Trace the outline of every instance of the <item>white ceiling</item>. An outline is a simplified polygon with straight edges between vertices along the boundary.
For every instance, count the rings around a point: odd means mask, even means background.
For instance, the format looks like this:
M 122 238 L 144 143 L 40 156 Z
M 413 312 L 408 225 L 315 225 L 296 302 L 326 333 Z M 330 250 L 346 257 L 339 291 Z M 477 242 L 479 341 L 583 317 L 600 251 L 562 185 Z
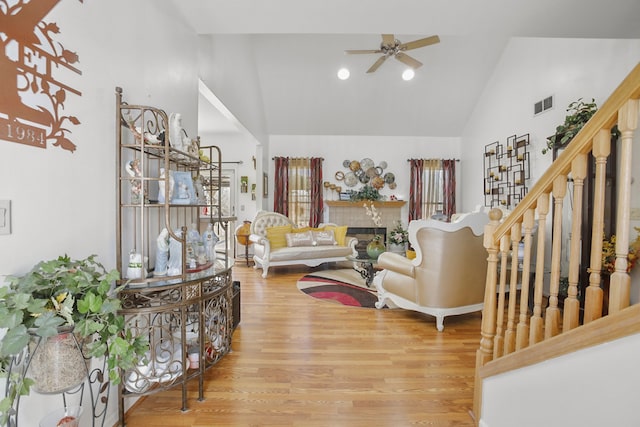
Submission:
M 251 34 L 269 134 L 332 135 L 447 136 L 459 136 L 470 114 L 510 37 L 636 38 L 640 38 L 640 0 L 389 0 L 170 0 L 197 34 Z M 405 66 L 396 60 L 389 59 L 373 74 L 365 74 L 378 55 L 344 55 L 344 49 L 378 49 L 382 33 L 392 33 L 402 42 L 439 34 L 441 43 L 406 52 L 424 63 L 412 81 L 406 82 L 399 77 Z M 215 128 L 208 131 L 234 132 L 237 126 L 225 120 L 214 121 L 215 113 L 203 102 L 200 123 L 208 123 Z M 343 66 L 351 70 L 351 78 L 345 81 L 336 79 L 336 71 Z

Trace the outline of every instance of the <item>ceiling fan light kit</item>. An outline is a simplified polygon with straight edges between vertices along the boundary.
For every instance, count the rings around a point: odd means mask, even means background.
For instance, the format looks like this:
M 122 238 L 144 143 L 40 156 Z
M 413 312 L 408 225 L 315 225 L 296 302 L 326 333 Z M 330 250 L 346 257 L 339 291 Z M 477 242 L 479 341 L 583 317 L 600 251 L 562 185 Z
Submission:
M 422 66 L 422 63 L 409 55 L 406 54 L 405 51 L 419 48 L 439 43 L 440 39 L 437 35 L 432 36 L 405 43 L 398 41 L 393 34 L 382 34 L 382 42 L 379 49 L 373 50 L 344 50 L 348 54 L 382 54 L 367 71 L 367 73 L 373 73 L 391 56 L 414 70 Z

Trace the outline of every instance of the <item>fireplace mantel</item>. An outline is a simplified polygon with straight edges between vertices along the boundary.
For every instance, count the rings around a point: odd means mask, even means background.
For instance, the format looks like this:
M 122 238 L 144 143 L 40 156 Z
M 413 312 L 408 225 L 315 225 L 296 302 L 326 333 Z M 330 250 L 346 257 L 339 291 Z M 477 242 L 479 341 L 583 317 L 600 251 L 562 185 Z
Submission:
M 364 203 L 368 204 L 373 203 L 374 206 L 379 207 L 398 207 L 400 208 L 406 204 L 406 201 L 351 201 L 325 201 L 326 205 L 330 207 L 352 207 L 365 209 L 363 207 Z

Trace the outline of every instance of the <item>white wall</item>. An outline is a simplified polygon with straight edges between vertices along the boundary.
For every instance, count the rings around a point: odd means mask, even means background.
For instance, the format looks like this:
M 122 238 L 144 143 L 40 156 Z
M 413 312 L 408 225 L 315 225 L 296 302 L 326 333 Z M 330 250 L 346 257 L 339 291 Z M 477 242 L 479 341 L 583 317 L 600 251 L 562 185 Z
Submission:
M 126 102 L 158 106 L 169 112 L 182 112 L 184 127 L 190 135 L 196 133 L 198 89 L 196 35 L 175 19 L 176 14 L 170 9 L 160 7 L 152 0 L 127 1 L 121 0 L 81 2 L 66 0 L 59 3 L 44 21 L 57 23 L 61 31 L 56 37 L 66 48 L 77 53 L 82 76 L 73 77 L 73 85 L 82 91 L 82 97 L 68 96 L 64 113 L 76 115 L 82 124 L 71 127 L 70 139 L 78 146 L 74 154 L 53 146 L 41 149 L 0 140 L 0 199 L 12 200 L 12 234 L 0 237 L 0 283 L 4 275 L 20 275 L 40 260 L 53 258 L 66 253 L 76 259 L 95 253 L 108 269 L 115 268 L 115 99 L 114 86 L 123 86 Z M 60 397 L 32 394 L 21 406 L 20 426 L 36 426 L 43 415 L 61 404 Z M 113 398 L 107 425 L 115 423 L 117 400 Z
M 604 426 L 633 427 L 640 425 L 637 403 L 640 399 L 640 372 L 637 368 L 637 356 L 640 352 L 640 335 L 637 334 L 514 371 L 488 378 L 483 382 L 483 395 L 481 425 L 487 427 L 563 427 L 567 426 L 598 427 Z
M 207 86 L 233 114 L 244 127 L 262 144 L 266 144 L 268 140 L 259 80 L 253 54 L 253 44 L 250 35 L 241 36 L 225 35 L 203 35 L 198 37 L 199 65 L 199 74 L 201 79 Z
M 356 136 L 333 136 L 307 135 L 301 136 L 277 135 L 270 137 L 269 149 L 269 178 L 274 177 L 274 162 L 270 159 L 277 156 L 302 157 L 324 157 L 323 168 L 323 180 L 338 185 L 342 185 L 342 192 L 348 190 L 344 183 L 335 179 L 335 173 L 341 171 L 345 173 L 349 170 L 342 165 L 344 160 L 360 160 L 364 158 L 371 158 L 377 166 L 383 160 L 387 162 L 388 166 L 385 172 L 393 172 L 396 178 L 397 188 L 392 190 L 386 186 L 379 192 L 385 196 L 395 195 L 401 200 L 408 200 L 410 172 L 408 158 L 460 158 L 461 154 L 459 138 Z M 408 206 L 404 205 L 402 216 L 405 225 L 408 217 Z M 331 194 L 337 200 L 337 193 L 325 192 L 325 200 L 332 200 Z M 466 165 L 458 162 L 457 169 L 464 175 Z M 273 206 L 273 193 L 269 194 L 269 206 Z M 361 185 L 351 188 L 357 190 Z
M 482 156 L 484 146 L 498 140 L 504 143 L 509 135 L 529 133 L 532 144 L 531 153 L 531 186 L 551 162 L 551 153 L 541 154 L 547 136 L 552 135 L 557 125 L 563 123 L 567 105 L 581 97 L 588 101 L 593 97 L 600 106 L 640 59 L 640 40 L 618 40 L 514 38 L 509 42 L 467 124 L 462 135 L 463 161 L 466 166 L 463 181 L 464 194 L 462 204 L 467 207 L 483 202 L 483 169 Z M 551 95 L 554 95 L 555 108 L 535 117 L 533 116 L 533 104 Z

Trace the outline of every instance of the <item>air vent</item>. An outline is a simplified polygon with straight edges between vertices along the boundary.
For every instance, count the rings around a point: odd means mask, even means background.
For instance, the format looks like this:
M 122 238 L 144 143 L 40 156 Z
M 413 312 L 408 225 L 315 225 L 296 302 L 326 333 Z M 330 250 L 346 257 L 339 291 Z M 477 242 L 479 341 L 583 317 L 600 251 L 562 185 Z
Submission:
M 553 106 L 553 96 L 549 96 L 549 97 L 535 103 L 534 106 L 534 115 L 537 115 L 542 113 L 552 108 Z

